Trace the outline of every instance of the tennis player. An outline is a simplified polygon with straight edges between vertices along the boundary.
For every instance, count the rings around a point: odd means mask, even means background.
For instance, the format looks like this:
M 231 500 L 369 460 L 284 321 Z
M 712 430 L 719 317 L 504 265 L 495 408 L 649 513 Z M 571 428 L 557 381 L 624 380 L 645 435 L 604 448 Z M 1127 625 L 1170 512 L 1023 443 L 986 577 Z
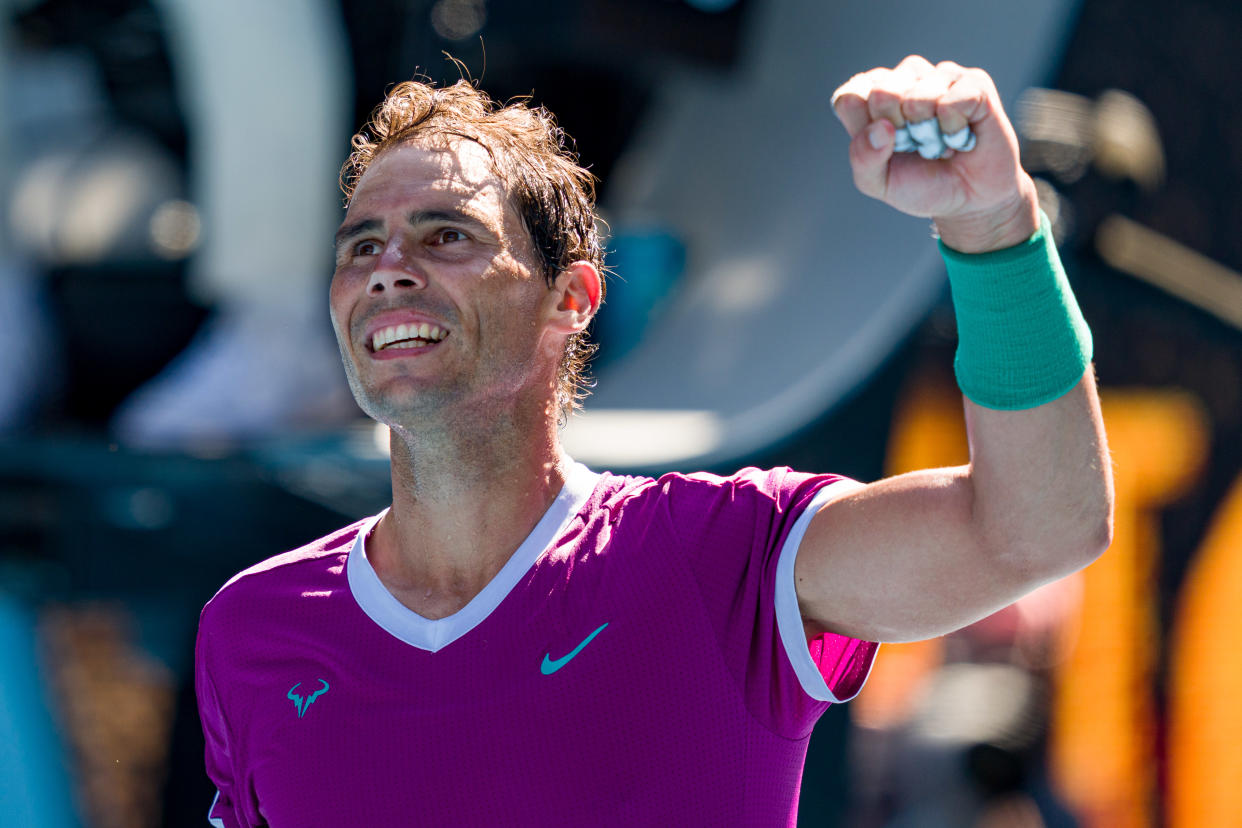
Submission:
M 949 271 L 961 335 L 956 364 L 971 446 L 971 463 L 869 483 L 783 469 L 639 478 L 594 472 L 567 457 L 557 436 L 579 393 L 587 327 L 605 293 L 591 178 L 568 151 L 548 112 L 516 104 L 501 107 L 465 82 L 441 89 L 408 82 L 393 89 L 359 137 L 342 176 L 349 208 L 337 236 L 331 312 L 352 390 L 365 412 L 392 429 L 391 508 L 238 574 L 205 606 L 200 623 L 196 676 L 208 772 L 219 790 L 208 817 L 217 826 L 793 826 L 807 739 L 823 710 L 858 693 L 880 642 L 922 639 L 955 630 L 1092 561 L 1110 543 L 1112 496 L 1109 464 L 1090 364 L 1091 340 L 1067 283 L 993 83 L 984 71 L 913 58 L 851 78 L 832 99 L 851 140 L 850 159 L 858 189 L 905 212 L 933 219 Z

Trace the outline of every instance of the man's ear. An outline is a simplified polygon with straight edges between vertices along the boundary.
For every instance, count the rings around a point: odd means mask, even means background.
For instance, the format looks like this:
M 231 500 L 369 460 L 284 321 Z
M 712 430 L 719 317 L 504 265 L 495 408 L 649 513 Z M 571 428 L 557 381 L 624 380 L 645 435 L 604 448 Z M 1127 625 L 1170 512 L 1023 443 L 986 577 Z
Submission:
M 553 286 L 556 297 L 555 315 L 558 327 L 562 327 L 566 333 L 577 333 L 585 329 L 599 308 L 602 284 L 598 269 L 589 262 L 581 260 L 573 263 L 564 269 L 558 276 Z

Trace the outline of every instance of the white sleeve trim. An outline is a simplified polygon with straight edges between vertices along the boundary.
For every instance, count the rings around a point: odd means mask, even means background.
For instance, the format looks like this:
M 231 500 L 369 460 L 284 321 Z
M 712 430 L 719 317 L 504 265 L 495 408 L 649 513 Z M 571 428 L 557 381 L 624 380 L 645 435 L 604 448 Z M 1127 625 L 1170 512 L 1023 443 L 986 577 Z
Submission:
M 207 814 L 209 824 L 215 828 L 226 828 L 222 818 L 216 818 L 211 816 L 219 799 L 220 794 L 218 790 L 217 791 Z
M 776 574 L 775 608 L 779 633 L 787 656 L 805 692 L 814 699 L 835 703 L 843 702 L 833 694 L 810 655 L 798 602 L 795 578 L 795 562 L 802 538 L 815 514 L 830 501 L 862 485 L 854 481 L 843 479 L 826 485 L 818 491 L 795 522 L 780 550 Z

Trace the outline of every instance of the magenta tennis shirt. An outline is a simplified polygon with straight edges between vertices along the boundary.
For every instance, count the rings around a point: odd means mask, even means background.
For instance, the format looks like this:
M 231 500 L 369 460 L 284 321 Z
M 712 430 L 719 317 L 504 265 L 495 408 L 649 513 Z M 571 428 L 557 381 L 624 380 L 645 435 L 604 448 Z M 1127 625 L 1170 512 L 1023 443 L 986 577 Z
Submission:
M 301 549 L 272 558 L 234 577 L 203 609 L 197 646 L 196 685 L 206 741 L 206 769 L 219 790 L 208 818 L 216 826 L 376 826 L 793 826 L 806 747 L 814 723 L 830 704 L 856 695 L 870 668 L 877 645 L 828 633 L 808 645 L 796 600 L 793 571 L 798 545 L 816 508 L 851 483 L 838 477 L 746 469 L 731 477 L 671 474 L 656 480 L 594 473 L 576 464 L 554 503 L 500 572 L 465 608 L 440 620 L 428 620 L 408 610 L 385 589 L 367 560 L 364 540 L 379 515 L 357 523 Z

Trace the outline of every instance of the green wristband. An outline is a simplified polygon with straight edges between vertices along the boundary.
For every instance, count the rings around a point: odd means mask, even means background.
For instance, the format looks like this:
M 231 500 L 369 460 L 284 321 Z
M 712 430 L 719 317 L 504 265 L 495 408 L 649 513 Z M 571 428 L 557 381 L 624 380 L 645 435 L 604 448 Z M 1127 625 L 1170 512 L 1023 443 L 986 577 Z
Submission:
M 947 268 L 957 320 L 959 342 L 955 362 L 955 373 L 962 392 L 973 402 L 993 410 L 1019 410 L 1033 408 L 1058 398 L 1077 385 L 1092 358 L 1092 336 L 1074 297 L 1054 243 L 1048 219 L 1041 211 L 1041 227 L 1029 240 L 1013 247 L 985 254 L 965 254 L 939 244 Z

